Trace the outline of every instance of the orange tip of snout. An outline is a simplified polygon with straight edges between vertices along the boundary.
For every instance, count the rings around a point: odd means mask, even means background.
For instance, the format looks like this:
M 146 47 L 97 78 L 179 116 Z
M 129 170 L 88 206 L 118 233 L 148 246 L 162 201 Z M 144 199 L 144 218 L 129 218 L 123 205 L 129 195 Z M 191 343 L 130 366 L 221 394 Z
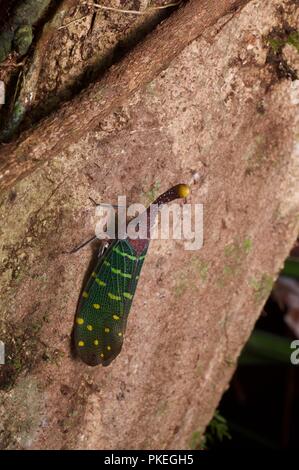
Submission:
M 189 185 L 185 184 L 182 184 L 178 185 L 178 194 L 180 198 L 186 198 L 188 197 L 190 193 L 190 189 Z

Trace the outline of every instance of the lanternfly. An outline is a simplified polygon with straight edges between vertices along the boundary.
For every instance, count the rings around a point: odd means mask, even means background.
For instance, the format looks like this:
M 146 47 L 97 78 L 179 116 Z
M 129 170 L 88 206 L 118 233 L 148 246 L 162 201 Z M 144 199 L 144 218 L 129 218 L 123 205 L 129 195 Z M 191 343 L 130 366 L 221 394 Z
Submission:
M 178 198 L 186 198 L 190 192 L 189 186 L 184 184 L 178 184 L 159 196 L 147 209 L 145 215 L 148 221 L 147 238 L 143 239 L 119 239 L 113 240 L 98 262 L 81 295 L 75 319 L 74 336 L 75 348 L 79 356 L 87 365 L 94 366 L 100 364 L 107 367 L 117 356 L 121 350 L 128 316 L 136 289 L 141 269 L 149 246 L 153 209 L 156 216 L 160 206 Z

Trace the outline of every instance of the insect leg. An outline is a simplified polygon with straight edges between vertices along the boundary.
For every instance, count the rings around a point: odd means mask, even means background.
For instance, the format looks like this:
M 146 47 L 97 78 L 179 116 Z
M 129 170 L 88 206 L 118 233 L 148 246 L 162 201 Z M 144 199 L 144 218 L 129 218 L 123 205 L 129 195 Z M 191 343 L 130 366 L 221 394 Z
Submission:
M 89 239 L 80 244 L 74 248 L 68 253 L 71 254 L 75 253 L 88 244 L 97 239 L 97 238 L 96 234 Z M 113 240 L 100 240 L 102 243 L 102 245 L 99 251 L 99 255 L 97 256 L 101 257 L 109 246 L 110 244 Z
M 114 240 L 102 240 L 102 245 L 100 249 L 99 248 L 98 258 L 101 258 L 109 247 L 111 243 Z
M 72 254 L 75 253 L 90 243 L 97 239 L 97 237 L 98 236 L 94 235 L 92 237 L 75 247 L 68 253 Z M 89 198 L 95 206 L 110 206 L 114 208 L 120 207 L 116 205 L 105 204 L 103 203 L 98 203 L 95 201 L 90 197 Z M 100 249 L 99 253 L 99 257 L 101 257 L 104 252 L 109 245 L 107 241 L 105 241 L 102 248 Z
M 89 197 L 90 201 L 96 206 L 111 207 L 115 208 L 113 209 L 118 209 L 120 207 L 125 207 L 127 206 L 113 205 L 115 204 L 105 203 L 97 203 L 93 198 Z
M 78 251 L 82 248 L 90 243 L 96 239 L 97 239 L 97 236 L 95 235 L 94 234 L 91 238 L 85 241 L 71 250 L 69 253 L 72 254 Z

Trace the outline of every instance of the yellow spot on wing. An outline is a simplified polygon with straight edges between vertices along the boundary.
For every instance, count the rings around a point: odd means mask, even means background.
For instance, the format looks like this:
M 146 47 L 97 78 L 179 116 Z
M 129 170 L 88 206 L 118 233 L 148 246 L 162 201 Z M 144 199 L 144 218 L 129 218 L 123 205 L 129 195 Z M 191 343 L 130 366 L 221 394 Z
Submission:
M 103 358 L 104 358 L 104 354 L 102 353 L 99 355 Z
M 115 320 L 119 320 L 121 318 L 117 315 L 113 315 L 113 319 Z
M 138 257 L 134 256 L 122 251 L 117 247 L 115 247 L 114 246 L 113 251 L 122 256 L 134 261 L 135 260 L 140 260 L 144 259 L 146 255 L 143 255 Z
M 87 329 L 90 331 L 94 330 L 93 329 L 93 326 L 91 325 L 87 325 Z
M 78 344 L 79 347 L 83 347 L 84 346 L 84 342 L 83 341 L 79 341 Z
M 103 263 L 105 266 L 110 266 L 110 263 L 109 262 L 105 260 Z
M 98 278 L 95 279 L 97 280 L 95 280 L 98 285 L 101 286 L 105 287 L 106 285 L 106 283 Z
M 84 291 L 82 295 L 83 298 L 88 298 L 89 295 L 88 292 Z
M 93 304 L 93 308 L 98 309 L 100 309 L 100 305 L 98 304 Z
M 99 341 L 98 340 L 94 340 L 94 345 L 96 345 L 96 347 L 99 343 Z
M 76 322 L 78 325 L 82 325 L 84 323 L 84 319 L 82 318 L 78 318 L 77 317 Z
M 94 272 L 92 272 L 91 276 L 94 278 L 96 278 L 96 273 Z
M 128 299 L 132 299 L 133 297 L 133 295 L 131 293 L 125 292 L 124 291 L 123 296 Z
M 121 337 L 122 336 L 122 332 L 119 332 L 118 335 L 119 336 Z
M 113 294 L 114 293 L 108 293 L 108 296 L 110 299 L 120 301 L 121 299 L 121 297 Z
M 107 348 L 108 352 L 109 351 L 111 350 L 111 346 L 108 345 Z
M 119 269 L 118 269 L 111 267 L 111 272 L 115 274 L 120 275 L 122 277 L 131 279 L 132 278 L 131 274 L 125 273 L 123 272 Z
M 120 250 L 118 247 L 114 247 L 113 250 L 115 252 L 123 257 L 126 257 L 131 260 L 135 260 L 137 259 L 136 256 L 134 256 Z
M 104 330 L 107 334 L 108 332 L 109 334 L 110 330 L 109 328 L 105 328 Z

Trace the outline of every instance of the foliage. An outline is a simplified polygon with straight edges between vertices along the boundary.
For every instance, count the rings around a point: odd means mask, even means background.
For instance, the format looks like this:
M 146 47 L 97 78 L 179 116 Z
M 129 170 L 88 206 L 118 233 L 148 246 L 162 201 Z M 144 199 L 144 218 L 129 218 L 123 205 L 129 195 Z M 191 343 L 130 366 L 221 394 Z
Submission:
M 194 431 L 191 437 L 190 448 L 196 450 L 208 450 L 210 449 L 219 443 L 223 442 L 224 439 L 231 439 L 231 436 L 228 427 L 226 419 L 216 409 L 215 413 L 206 430 L 203 434 L 201 430 Z

